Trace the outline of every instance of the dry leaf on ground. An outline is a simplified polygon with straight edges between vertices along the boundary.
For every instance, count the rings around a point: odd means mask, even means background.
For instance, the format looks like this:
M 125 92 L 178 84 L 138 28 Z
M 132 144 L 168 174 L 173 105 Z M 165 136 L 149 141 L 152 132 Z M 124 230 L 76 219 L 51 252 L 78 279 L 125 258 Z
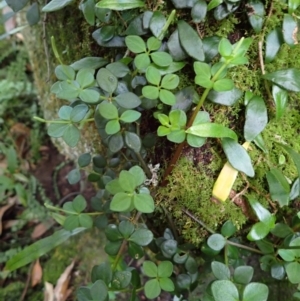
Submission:
M 40 264 L 39 259 L 35 262 L 35 263 L 32 270 L 31 277 L 31 287 L 33 287 L 40 283 L 41 282 L 43 273 L 42 268 Z
M 40 237 L 52 227 L 55 223 L 55 221 L 51 219 L 52 220 L 47 220 L 43 222 L 36 225 L 31 235 L 32 240 L 33 239 L 36 239 Z
M 14 198 L 10 198 L 7 205 L 0 207 L 0 236 L 2 233 L 2 218 L 5 212 L 15 204 L 16 200 L 15 196 Z
M 51 283 L 47 282 L 45 282 L 44 299 L 44 301 L 54 301 L 54 292 L 53 285 Z

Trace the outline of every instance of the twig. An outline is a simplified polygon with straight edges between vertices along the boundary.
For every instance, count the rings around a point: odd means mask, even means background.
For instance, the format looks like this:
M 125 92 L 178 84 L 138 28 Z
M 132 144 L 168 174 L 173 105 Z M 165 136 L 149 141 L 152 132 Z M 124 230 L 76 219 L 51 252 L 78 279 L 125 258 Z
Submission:
M 19 300 L 19 301 L 23 301 L 25 297 L 28 290 L 29 284 L 31 277 L 31 275 L 33 267 L 33 262 L 32 262 L 29 268 L 28 274 L 27 277 L 26 283 L 21 296 Z

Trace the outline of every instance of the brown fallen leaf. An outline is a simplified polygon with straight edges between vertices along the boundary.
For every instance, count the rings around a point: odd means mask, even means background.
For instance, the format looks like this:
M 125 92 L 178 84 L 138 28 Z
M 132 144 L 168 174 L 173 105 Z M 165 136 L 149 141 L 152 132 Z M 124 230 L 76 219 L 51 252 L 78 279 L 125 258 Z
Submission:
M 33 287 L 40 283 L 42 279 L 43 271 L 39 261 L 39 258 L 35 263 L 32 270 L 31 277 L 31 287 Z
M 70 278 L 70 274 L 74 266 L 75 261 L 73 260 L 72 262 L 65 270 L 61 275 L 58 280 L 56 284 L 56 286 L 54 290 L 54 295 L 55 301 L 65 301 L 71 293 L 73 291 L 70 289 L 68 289 Z
M 51 283 L 47 282 L 45 282 L 44 299 L 44 301 L 54 301 L 54 292 L 53 285 Z
M 52 227 L 55 223 L 55 221 L 51 219 L 50 219 L 36 225 L 31 235 L 32 240 L 33 239 L 36 239 L 40 237 Z
M 14 198 L 10 198 L 7 205 L 0 207 L 0 236 L 2 233 L 2 218 L 5 212 L 15 204 L 16 200 L 15 196 Z

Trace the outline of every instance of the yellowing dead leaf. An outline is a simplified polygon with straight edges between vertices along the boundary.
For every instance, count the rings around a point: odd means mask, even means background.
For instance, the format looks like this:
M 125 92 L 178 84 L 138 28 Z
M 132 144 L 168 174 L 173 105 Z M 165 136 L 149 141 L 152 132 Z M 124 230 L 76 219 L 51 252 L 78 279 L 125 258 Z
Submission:
M 53 285 L 51 283 L 47 282 L 45 282 L 44 299 L 44 301 L 54 301 L 54 292 Z
M 35 262 L 35 263 L 32 270 L 31 277 L 31 287 L 33 287 L 40 283 L 41 282 L 43 273 L 42 268 L 40 264 L 39 259 Z

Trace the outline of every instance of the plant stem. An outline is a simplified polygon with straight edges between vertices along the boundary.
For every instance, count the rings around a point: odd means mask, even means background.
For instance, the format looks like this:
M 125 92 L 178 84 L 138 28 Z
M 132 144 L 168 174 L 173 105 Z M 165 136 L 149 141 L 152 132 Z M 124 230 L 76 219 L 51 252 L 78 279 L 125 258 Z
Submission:
M 135 153 L 138 158 L 138 159 L 142 166 L 144 171 L 145 171 L 147 178 L 151 179 L 152 178 L 152 174 L 148 166 L 147 165 L 139 152 L 135 152 Z
M 176 13 L 176 10 L 172 10 L 171 14 L 169 16 L 167 21 L 164 25 L 158 37 L 159 40 L 162 40 L 164 36 L 164 35 L 174 18 Z
M 263 255 L 264 253 L 257 249 L 253 248 L 237 243 L 233 242 L 229 240 L 226 241 L 227 244 L 235 246 L 240 248 L 245 249 L 258 254 L 262 254 Z

